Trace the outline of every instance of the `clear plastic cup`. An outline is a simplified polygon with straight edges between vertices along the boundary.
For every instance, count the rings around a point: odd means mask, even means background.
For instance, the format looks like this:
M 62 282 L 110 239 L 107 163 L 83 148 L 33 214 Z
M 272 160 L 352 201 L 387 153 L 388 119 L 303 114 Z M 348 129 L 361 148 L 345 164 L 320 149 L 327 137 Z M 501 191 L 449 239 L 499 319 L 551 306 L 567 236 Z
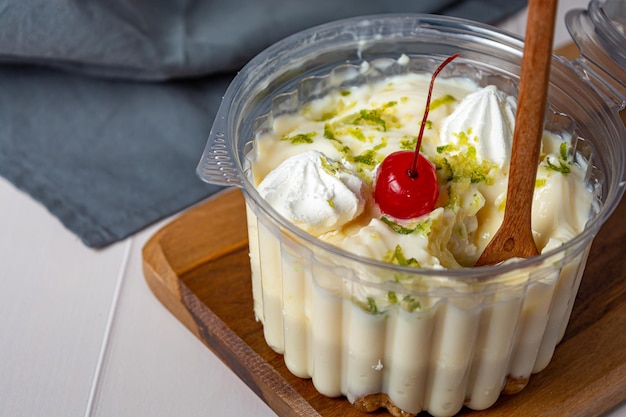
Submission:
M 482 85 L 496 84 L 514 95 L 520 67 L 524 41 L 492 27 L 456 18 L 426 15 L 385 15 L 349 19 L 322 25 L 284 39 L 255 57 L 234 79 L 223 100 L 198 169 L 200 177 L 211 183 L 241 187 L 246 200 L 255 316 L 263 323 L 266 342 L 283 356 L 287 366 L 297 377 L 310 378 L 321 395 L 343 396 L 366 412 L 385 406 L 394 416 L 413 414 L 425 410 L 435 416 L 452 416 L 464 405 L 476 410 L 490 407 L 502 392 L 521 391 L 532 374 L 546 367 L 565 331 L 593 237 L 621 200 L 625 186 L 625 130 L 617 112 L 572 63 L 560 57 L 553 57 L 549 99 L 554 129 L 567 130 L 578 137 L 576 149 L 579 160 L 589 164 L 588 183 L 596 195 L 592 214 L 584 232 L 556 250 L 511 264 L 453 270 L 416 269 L 363 258 L 316 239 L 282 217 L 260 197 L 251 181 L 248 156 L 254 148 L 255 133 L 270 128 L 271 117 L 295 111 L 301 104 L 346 84 L 367 83 L 371 78 L 350 75 L 364 61 L 373 62 L 378 69 L 372 77 L 391 75 L 399 69 L 390 63 L 404 53 L 410 57 L 409 71 L 428 72 L 446 57 L 461 52 L 447 76 L 466 76 Z

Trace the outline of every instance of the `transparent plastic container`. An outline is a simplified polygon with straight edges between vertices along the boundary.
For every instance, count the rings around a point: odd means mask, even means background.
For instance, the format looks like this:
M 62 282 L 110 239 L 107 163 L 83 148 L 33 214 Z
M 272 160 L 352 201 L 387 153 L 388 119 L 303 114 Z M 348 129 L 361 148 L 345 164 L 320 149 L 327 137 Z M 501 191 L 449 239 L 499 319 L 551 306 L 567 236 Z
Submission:
M 363 258 L 318 240 L 283 218 L 259 196 L 251 180 L 248 156 L 254 149 L 255 134 L 270 127 L 272 117 L 297 110 L 300 105 L 346 84 L 355 85 L 398 72 L 398 66 L 388 64 L 404 53 L 410 58 L 409 71 L 428 72 L 449 55 L 462 53 L 446 75 L 470 77 L 481 85 L 495 84 L 514 94 L 520 68 L 524 41 L 493 27 L 460 19 L 427 15 L 384 15 L 349 19 L 322 25 L 284 39 L 255 57 L 235 78 L 225 94 L 198 169 L 199 176 L 210 183 L 240 187 L 246 199 L 255 316 L 262 322 L 267 343 L 283 356 L 287 366 L 297 377 L 310 378 L 321 395 L 344 396 L 357 407 L 368 412 L 384 406 L 395 416 L 416 414 L 424 409 L 435 416 L 454 416 L 464 405 L 479 410 L 490 407 L 503 392 L 515 393 L 523 388 L 532 374 L 546 367 L 565 331 L 594 235 L 620 202 L 625 188 L 626 132 L 617 112 L 624 100 L 591 82 L 583 61 L 573 63 L 554 55 L 548 99 L 555 129 L 568 130 L 577 138 L 576 156 L 589 165 L 588 181 L 595 194 L 594 212 L 583 233 L 556 250 L 511 264 L 453 270 L 416 269 Z M 411 300 L 367 308 L 369 298 L 380 300 L 392 291 L 397 300 Z M 370 76 L 347 76 L 364 61 L 374 63 Z

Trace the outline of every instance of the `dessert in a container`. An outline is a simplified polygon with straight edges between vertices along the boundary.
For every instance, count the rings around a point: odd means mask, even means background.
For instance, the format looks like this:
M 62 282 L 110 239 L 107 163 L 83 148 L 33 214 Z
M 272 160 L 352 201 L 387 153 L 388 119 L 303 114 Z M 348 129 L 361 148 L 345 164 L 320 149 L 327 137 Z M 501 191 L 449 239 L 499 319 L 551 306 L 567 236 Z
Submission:
M 394 415 L 414 415 L 424 410 L 435 416 L 453 416 L 464 406 L 479 410 L 490 407 L 502 393 L 522 390 L 533 373 L 545 369 L 565 331 L 593 237 L 620 200 L 624 190 L 624 126 L 591 85 L 580 81 L 569 62 L 554 57 L 549 103 L 533 206 L 533 227 L 540 256 L 477 269 L 473 265 L 499 225 L 506 200 L 506 177 L 515 110 L 516 83 L 523 42 L 487 26 L 451 18 L 417 15 L 346 19 L 305 31 L 276 44 L 250 62 L 234 80 L 215 121 L 199 171 L 205 180 L 242 187 L 246 200 L 255 317 L 262 323 L 267 344 L 283 356 L 288 369 L 298 377 L 309 378 L 321 395 L 343 397 L 365 412 L 385 407 Z M 444 69 L 436 79 L 420 149 L 425 162 L 433 165 L 439 190 L 433 208 L 414 217 L 386 213 L 373 195 L 382 160 L 397 151 L 415 148 L 432 72 L 445 58 L 457 52 L 461 55 Z

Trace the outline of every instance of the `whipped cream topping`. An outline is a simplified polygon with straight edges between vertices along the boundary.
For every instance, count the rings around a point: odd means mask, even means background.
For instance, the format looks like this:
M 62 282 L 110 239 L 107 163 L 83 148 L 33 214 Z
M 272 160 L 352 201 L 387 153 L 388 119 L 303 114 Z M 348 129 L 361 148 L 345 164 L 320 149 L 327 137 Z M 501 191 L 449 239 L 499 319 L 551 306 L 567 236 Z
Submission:
M 361 194 L 362 182 L 357 176 L 346 170 L 342 164 L 329 158 L 317 151 L 307 151 L 287 159 L 267 175 L 257 188 L 261 196 L 267 200 L 272 207 L 289 220 L 297 224 L 310 233 L 316 236 L 332 231 L 336 231 L 359 215 L 363 210 L 365 202 Z
M 468 145 L 473 145 L 476 149 L 476 157 L 479 164 L 486 160 L 497 164 L 500 168 L 507 166 L 509 161 L 515 121 L 516 105 L 515 99 L 491 85 L 468 94 L 450 115 L 443 121 L 440 134 L 442 144 L 453 144 L 458 147 L 458 152 L 467 152 Z

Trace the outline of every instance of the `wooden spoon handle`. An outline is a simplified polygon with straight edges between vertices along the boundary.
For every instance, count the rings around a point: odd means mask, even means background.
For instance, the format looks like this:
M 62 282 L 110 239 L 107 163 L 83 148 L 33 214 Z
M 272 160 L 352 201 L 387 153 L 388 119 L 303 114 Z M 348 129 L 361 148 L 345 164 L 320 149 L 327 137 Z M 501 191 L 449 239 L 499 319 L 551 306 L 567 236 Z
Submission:
M 521 68 L 516 118 L 512 147 L 506 204 L 503 223 L 477 262 L 476 266 L 494 264 L 513 257 L 530 257 L 538 254 L 532 234 L 531 216 L 538 161 L 545 116 L 552 47 L 557 6 L 557 0 L 529 0 L 527 24 L 524 51 Z
M 515 128 L 513 137 L 511 161 L 509 177 L 509 188 L 515 192 L 508 193 L 505 213 L 510 217 L 522 218 L 525 225 L 530 226 L 532 203 L 527 196 L 532 196 L 534 189 L 542 134 L 544 127 L 553 37 L 553 24 L 556 14 L 557 0 L 530 0 L 528 17 L 529 23 L 525 40 L 525 50 L 522 61 Z

